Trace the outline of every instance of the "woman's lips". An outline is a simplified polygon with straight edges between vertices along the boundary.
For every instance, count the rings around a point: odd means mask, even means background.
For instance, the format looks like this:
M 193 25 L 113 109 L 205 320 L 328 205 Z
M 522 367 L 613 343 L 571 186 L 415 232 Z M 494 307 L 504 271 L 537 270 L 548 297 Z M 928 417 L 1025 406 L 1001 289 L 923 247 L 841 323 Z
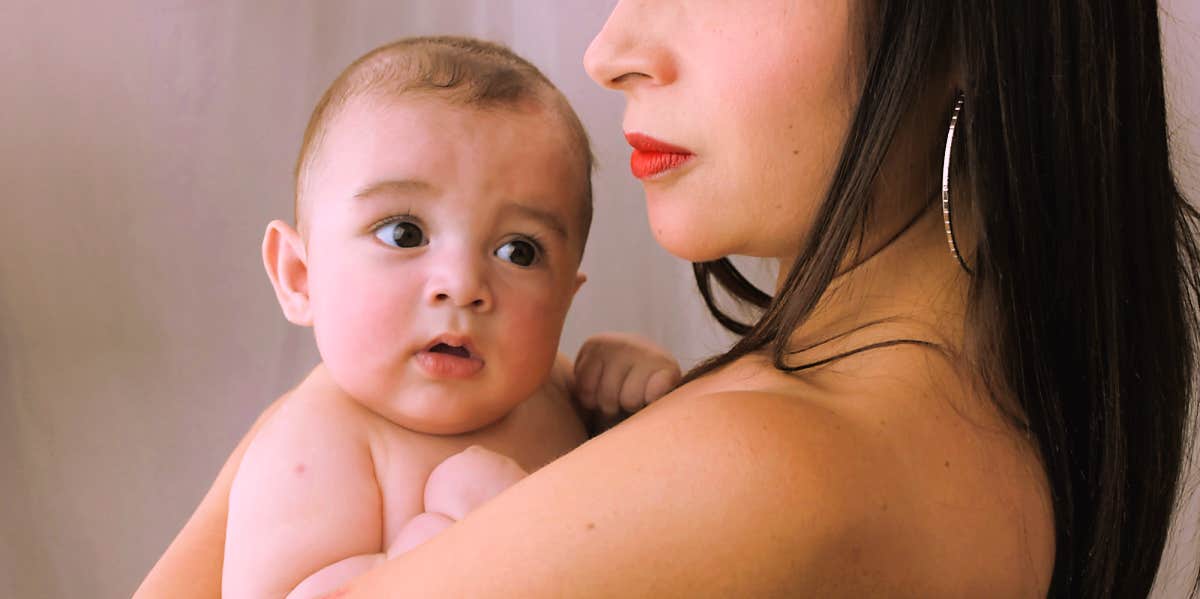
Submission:
M 632 174 L 639 179 L 649 179 L 678 167 L 692 159 L 695 155 L 686 149 L 669 144 L 640 133 L 627 133 L 625 137 L 627 141 L 633 149 L 630 160 Z

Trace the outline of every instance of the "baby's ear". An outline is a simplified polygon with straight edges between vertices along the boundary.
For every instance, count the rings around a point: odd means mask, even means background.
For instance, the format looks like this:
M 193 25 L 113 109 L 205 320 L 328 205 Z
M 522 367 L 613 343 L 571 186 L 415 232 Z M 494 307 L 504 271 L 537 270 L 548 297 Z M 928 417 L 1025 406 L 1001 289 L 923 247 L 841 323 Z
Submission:
M 264 265 L 275 291 L 278 300 L 285 317 L 292 323 L 303 326 L 312 326 L 312 318 L 308 292 L 307 261 L 306 250 L 303 240 L 297 231 L 289 225 L 276 219 L 267 225 L 262 248 Z

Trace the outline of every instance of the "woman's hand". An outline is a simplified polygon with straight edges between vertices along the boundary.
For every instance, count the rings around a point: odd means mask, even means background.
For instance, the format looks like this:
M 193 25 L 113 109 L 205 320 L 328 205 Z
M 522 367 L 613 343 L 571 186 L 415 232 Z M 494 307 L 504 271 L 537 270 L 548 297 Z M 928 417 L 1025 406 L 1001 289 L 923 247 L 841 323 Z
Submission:
M 608 417 L 616 416 L 620 412 L 635 413 L 672 390 L 681 380 L 681 372 L 678 363 L 667 351 L 644 337 L 622 333 L 607 333 L 590 337 L 580 349 L 575 364 L 576 393 L 583 407 L 590 410 L 598 410 Z

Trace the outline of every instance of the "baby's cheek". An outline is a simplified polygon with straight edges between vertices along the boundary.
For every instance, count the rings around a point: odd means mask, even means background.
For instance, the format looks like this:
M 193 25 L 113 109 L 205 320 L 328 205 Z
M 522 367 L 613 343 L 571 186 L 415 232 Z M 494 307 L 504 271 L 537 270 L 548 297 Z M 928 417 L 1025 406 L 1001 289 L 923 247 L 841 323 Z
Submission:
M 382 289 L 377 286 L 355 285 L 353 281 L 344 281 L 339 293 L 321 306 L 317 326 L 317 339 L 322 359 L 330 369 L 338 383 L 350 393 L 366 397 L 384 392 L 389 378 L 400 367 L 411 327 L 411 306 L 401 300 L 398 290 Z
M 513 362 L 514 371 L 521 375 L 539 378 L 548 371 L 556 355 L 563 322 L 564 311 L 562 307 L 551 302 L 528 301 L 510 314 L 505 339 L 505 353 Z

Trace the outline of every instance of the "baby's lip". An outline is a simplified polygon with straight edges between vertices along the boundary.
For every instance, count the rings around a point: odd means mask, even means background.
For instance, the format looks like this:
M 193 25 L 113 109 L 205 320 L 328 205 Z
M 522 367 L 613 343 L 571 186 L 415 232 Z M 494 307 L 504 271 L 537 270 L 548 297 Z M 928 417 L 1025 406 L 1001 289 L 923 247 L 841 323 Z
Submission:
M 465 335 L 451 332 L 447 332 L 439 335 L 426 344 L 421 351 L 433 353 L 442 353 L 472 359 L 482 359 L 469 337 Z

